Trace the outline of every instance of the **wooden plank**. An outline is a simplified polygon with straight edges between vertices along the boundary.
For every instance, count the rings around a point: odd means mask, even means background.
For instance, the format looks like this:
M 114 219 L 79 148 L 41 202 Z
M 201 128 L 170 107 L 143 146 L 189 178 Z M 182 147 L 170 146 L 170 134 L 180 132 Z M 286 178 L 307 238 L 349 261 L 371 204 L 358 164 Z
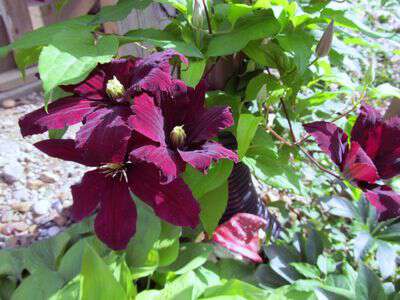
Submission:
M 0 58 L 0 73 L 9 70 L 16 68 L 16 64 L 15 63 L 12 54 L 8 54 L 5 58 Z M 0 46 L 3 46 L 8 44 L 9 43 L 8 36 L 2 16 L 0 16 Z
M 26 70 L 26 76 L 24 80 L 22 77 L 21 72 L 17 69 L 10 70 L 2 73 L 0 73 L 0 92 L 4 92 L 7 91 L 12 90 L 22 85 L 34 82 L 39 80 L 36 76 L 37 71 L 38 73 L 37 67 L 31 67 Z
M 14 41 L 24 33 L 32 30 L 32 25 L 30 16 L 26 0 L 0 0 L 0 12 L 3 17 L 8 36 L 10 42 Z

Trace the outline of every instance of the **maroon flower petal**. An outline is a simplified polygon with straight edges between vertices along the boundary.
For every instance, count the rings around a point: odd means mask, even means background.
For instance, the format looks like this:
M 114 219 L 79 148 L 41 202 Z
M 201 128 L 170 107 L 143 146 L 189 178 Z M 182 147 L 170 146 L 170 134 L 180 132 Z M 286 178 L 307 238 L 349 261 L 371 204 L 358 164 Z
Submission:
M 107 100 L 108 96 L 106 90 L 107 81 L 111 79 L 115 76 L 119 80 L 123 86 L 127 88 L 130 86 L 133 69 L 135 66 L 135 61 L 130 59 L 115 59 L 110 62 L 105 64 L 99 65 L 91 73 L 83 82 L 73 85 L 67 85 L 62 87 L 65 91 L 74 93 L 74 94 L 86 99 L 101 101 Z
M 103 194 L 106 193 L 109 188 L 109 180 L 98 170 L 94 170 L 85 173 L 80 183 L 71 186 L 71 190 L 73 198 L 72 213 L 73 218 L 77 221 L 80 221 L 84 218 L 93 214 L 98 205 Z
M 239 213 L 234 216 L 228 221 L 217 228 L 213 235 L 213 240 L 217 243 L 231 251 L 239 254 L 244 257 L 249 259 L 254 262 L 259 263 L 263 261 L 259 254 L 261 247 L 262 235 L 260 239 L 260 230 L 265 231 L 267 224 L 266 220 L 255 215 L 244 213 Z
M 76 149 L 76 144 L 74 140 L 70 139 L 48 139 L 35 143 L 34 146 L 43 152 L 52 157 L 75 162 L 88 166 L 99 166 L 100 162 L 96 160 L 96 157 L 90 156 L 85 158 L 82 156 L 82 152 Z
M 198 117 L 196 117 L 199 113 L 192 115 L 193 122 L 185 124 L 185 129 L 188 134 L 188 142 L 191 143 L 203 142 L 206 140 L 213 138 L 217 136 L 218 132 L 226 128 L 231 127 L 234 123 L 233 117 L 229 107 L 213 107 L 206 110 Z
M 130 239 L 134 234 L 136 230 L 136 224 L 137 214 L 136 207 L 130 195 L 128 185 L 124 179 L 110 176 L 107 177 L 103 175 L 104 179 L 103 189 L 98 190 L 97 196 L 100 200 L 100 208 L 95 220 L 94 226 L 96 234 L 107 246 L 114 250 L 120 250 L 125 249 Z
M 179 175 L 184 169 L 184 164 L 179 156 L 176 152 L 171 150 L 164 146 L 147 145 L 133 150 L 130 154 L 130 158 L 132 161 L 139 160 L 149 163 L 153 164 L 161 170 L 163 175 L 162 182 L 166 183 L 170 182 L 179 176 Z
M 386 220 L 391 218 L 395 218 L 400 216 L 400 195 L 393 191 L 390 187 L 386 186 L 380 186 L 377 185 L 369 187 L 365 192 L 365 195 L 367 199 L 371 204 L 375 206 L 379 214 L 379 220 Z
M 347 140 L 348 138 L 347 134 L 341 129 L 336 126 L 335 124 L 322 121 L 302 125 L 308 133 L 314 137 L 319 146 L 325 153 L 329 155 L 333 162 L 337 165 L 342 169 L 342 164 L 346 153 L 348 148 Z
M 378 111 L 368 105 L 364 105 L 361 107 L 361 111 L 351 132 L 351 140 L 358 142 L 363 149 L 370 158 L 373 160 L 378 153 L 380 147 L 381 141 L 382 136 L 383 124 L 382 118 Z
M 96 109 L 97 103 L 93 101 L 84 100 L 74 97 L 66 97 L 49 104 L 47 113 L 43 107 L 22 117 L 19 121 L 19 125 L 21 129 L 21 133 L 24 137 L 30 135 L 42 133 L 51 129 L 62 129 L 68 126 L 81 122 L 84 116 Z
M 224 158 L 232 160 L 237 163 L 238 161 L 238 157 L 236 153 L 224 147 L 220 144 L 212 141 L 208 141 L 199 150 L 183 151 L 177 149 L 182 159 L 189 164 L 200 171 L 206 172 L 210 165 L 213 161 L 217 161 Z
M 127 154 L 127 146 L 133 130 L 128 125 L 128 117 L 131 113 L 129 106 L 111 106 L 113 107 L 99 109 L 89 115 L 85 119 L 85 123 L 76 134 L 76 147 L 82 151 L 82 156 L 89 159 L 94 156 L 96 160 L 102 163 L 118 163 L 123 162 Z
M 164 120 L 160 109 L 154 103 L 153 99 L 148 95 L 144 93 L 139 96 L 135 97 L 134 102 L 133 109 L 136 115 L 129 117 L 129 122 L 134 129 L 136 131 L 156 142 L 158 142 L 162 145 L 165 145 L 164 124 Z
M 153 208 L 157 216 L 168 222 L 178 226 L 188 226 L 195 228 L 199 223 L 200 206 L 193 196 L 191 191 L 181 178 L 178 178 L 168 184 L 161 184 L 159 180 L 158 171 L 156 168 L 148 164 L 143 163 L 132 166 L 134 167 L 128 172 L 129 183 L 130 187 L 134 194 Z
M 384 179 L 389 179 L 400 174 L 400 117 L 396 117 L 391 119 L 384 124 L 382 132 L 382 139 L 378 155 L 375 157 L 374 161 L 377 168 L 380 176 Z
M 357 142 L 352 142 L 351 147 L 345 159 L 343 172 L 345 176 L 351 180 L 364 181 L 369 183 L 373 183 L 380 179 L 376 168 L 373 162 Z
M 148 92 L 158 96 L 163 92 L 170 94 L 172 94 L 174 90 L 174 86 L 170 68 L 170 61 L 175 57 L 179 58 L 183 63 L 188 64 L 188 60 L 184 56 L 173 50 L 170 49 L 163 52 L 158 52 L 151 55 L 138 61 L 136 67 L 133 71 L 133 77 L 130 92 L 133 93 L 137 92 L 138 90 Z

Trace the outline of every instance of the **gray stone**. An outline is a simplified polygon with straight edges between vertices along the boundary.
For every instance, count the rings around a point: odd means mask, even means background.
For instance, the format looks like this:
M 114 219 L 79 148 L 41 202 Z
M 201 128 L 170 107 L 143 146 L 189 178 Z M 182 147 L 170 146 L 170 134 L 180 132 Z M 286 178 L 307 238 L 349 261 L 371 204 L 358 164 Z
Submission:
M 60 230 L 57 226 L 53 226 L 51 227 L 47 230 L 47 234 L 50 236 L 54 236 L 57 235 L 60 231 Z
M 53 183 L 57 182 L 58 178 L 58 176 L 50 172 L 45 172 L 41 174 L 39 178 L 42 182 L 49 183 Z
M 2 181 L 10 185 L 13 184 L 18 181 L 22 182 L 26 180 L 25 179 L 24 169 L 21 165 L 21 164 L 16 161 L 14 163 L 10 163 L 5 165 L 0 173 L 0 177 Z
M 51 206 L 49 202 L 44 200 L 37 201 L 39 202 L 34 203 L 33 208 L 33 212 L 38 215 L 42 215 L 47 214 Z

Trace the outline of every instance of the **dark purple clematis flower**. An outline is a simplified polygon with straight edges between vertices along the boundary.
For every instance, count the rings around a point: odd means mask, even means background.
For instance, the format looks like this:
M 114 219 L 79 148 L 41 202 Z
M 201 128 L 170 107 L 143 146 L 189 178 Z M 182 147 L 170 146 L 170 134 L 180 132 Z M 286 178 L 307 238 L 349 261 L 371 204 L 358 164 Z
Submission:
M 205 85 L 202 81 L 195 89 L 187 88 L 186 94 L 180 97 L 165 99 L 157 106 L 152 97 L 145 93 L 135 98 L 133 107 L 135 115 L 129 118 L 130 124 L 137 133 L 148 139 L 144 144 L 133 150 L 130 154 L 131 161 L 143 161 L 154 164 L 161 170 L 164 176 L 165 182 L 169 182 L 178 176 L 184 169 L 186 163 L 201 171 L 205 172 L 213 161 L 225 158 L 238 161 L 237 154 L 218 143 L 209 140 L 217 136 L 218 132 L 233 125 L 232 115 L 228 107 L 213 107 L 209 109 L 204 107 L 205 91 Z
M 154 54 L 144 59 L 117 59 L 106 64 L 100 65 L 81 83 L 74 85 L 62 86 L 64 90 L 73 94 L 49 104 L 47 112 L 44 107 L 26 115 L 18 122 L 23 136 L 42 133 L 50 129 L 61 129 L 83 121 L 83 125 L 77 134 L 76 141 L 77 148 L 83 151 L 83 155 L 89 155 L 92 151 L 108 144 L 111 138 L 118 142 L 110 153 L 104 153 L 104 162 L 115 162 L 125 155 L 125 148 L 131 136 L 132 129 L 128 124 L 127 119 L 132 113 L 130 106 L 132 97 L 140 92 L 144 91 L 152 95 L 158 95 L 171 92 L 175 89 L 176 85 L 170 74 L 169 61 L 175 57 L 186 63 L 186 58 L 172 50 Z
M 383 120 L 382 116 L 373 108 L 364 104 L 352 130 L 349 144 L 347 135 L 342 129 L 338 128 L 335 124 L 323 121 L 311 123 L 304 125 L 305 130 L 315 138 L 320 148 L 331 157 L 332 161 L 337 165 L 346 178 L 365 191 L 369 201 L 371 201 L 381 214 L 381 216 L 396 215 L 400 213 L 400 205 L 399 196 L 387 186 L 379 186 L 374 183 L 381 179 L 389 179 L 400 174 L 400 118 L 394 118 L 387 121 Z M 382 200 L 381 205 L 376 205 L 378 199 Z M 392 200 L 387 200 L 390 196 Z M 394 208 L 396 204 L 398 208 Z
M 83 156 L 76 146 L 74 140 L 51 139 L 39 142 L 35 144 L 37 148 L 50 156 L 97 168 L 84 174 L 81 182 L 71 187 L 73 198 L 72 215 L 78 222 L 98 210 L 94 225 L 97 236 L 112 249 L 117 250 L 124 249 L 135 232 L 137 213 L 135 205 L 130 195 L 131 191 L 153 208 L 155 213 L 162 219 L 175 225 L 195 227 L 199 224 L 200 207 L 188 187 L 180 177 L 167 184 L 160 184 L 159 171 L 153 166 L 144 162 L 132 163 L 121 161 L 104 164 L 101 150 L 93 152 L 91 156 Z
M 266 234 L 267 221 L 263 218 L 252 214 L 242 213 L 238 213 L 226 222 L 218 226 L 218 227 L 213 234 L 213 241 L 225 248 L 239 255 L 256 263 L 262 263 L 263 259 L 259 254 L 262 245 L 262 241 L 265 240 Z

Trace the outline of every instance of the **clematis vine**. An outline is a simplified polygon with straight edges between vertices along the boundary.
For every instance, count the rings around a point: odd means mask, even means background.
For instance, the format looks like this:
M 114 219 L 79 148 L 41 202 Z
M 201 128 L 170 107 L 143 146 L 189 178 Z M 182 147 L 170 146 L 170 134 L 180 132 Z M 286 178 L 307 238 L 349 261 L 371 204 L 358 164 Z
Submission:
M 205 173 L 212 162 L 225 158 L 238 162 L 237 154 L 211 139 L 217 136 L 218 132 L 233 125 L 233 118 L 229 108 L 224 106 L 205 108 L 205 83 L 201 82 L 195 89 L 189 88 L 179 97 L 163 99 L 158 106 L 150 95 L 143 93 L 136 98 L 133 105 L 135 115 L 128 120 L 136 133 L 142 135 L 145 141 L 130 153 L 130 160 L 135 161 L 142 161 L 150 163 L 156 166 L 162 171 L 165 182 L 169 182 L 177 177 L 185 168 L 186 163 Z
M 221 246 L 236 254 L 241 258 L 244 258 L 256 263 L 260 263 L 264 261 L 259 254 L 262 244 L 266 237 L 267 223 L 265 219 L 255 215 L 246 213 L 238 213 L 231 218 L 231 219 L 217 227 L 217 228 L 213 234 L 213 240 L 216 244 Z
M 94 224 L 96 235 L 111 248 L 115 250 L 125 249 L 136 228 L 137 211 L 130 194 L 130 191 L 154 209 L 155 214 L 164 220 L 178 226 L 185 226 L 196 227 L 199 222 L 200 208 L 191 191 L 180 177 L 167 184 L 161 184 L 157 168 L 144 162 L 138 163 L 133 163 L 122 160 L 105 164 L 100 151 L 93 152 L 91 156 L 84 156 L 77 148 L 73 139 L 51 139 L 38 142 L 34 145 L 40 150 L 50 156 L 96 168 L 85 173 L 80 183 L 73 185 L 71 189 L 73 198 L 72 215 L 77 222 L 97 211 Z
M 305 130 L 315 138 L 320 148 L 329 155 L 332 160 L 339 168 L 346 178 L 354 184 L 364 190 L 367 198 L 377 209 L 380 214 L 380 218 L 384 219 L 396 217 L 400 215 L 400 196 L 393 192 L 391 188 L 385 185 L 378 185 L 376 182 L 382 179 L 389 179 L 400 174 L 400 118 L 397 117 L 390 120 L 385 121 L 377 110 L 365 104 L 361 107 L 361 111 L 351 132 L 350 143 L 346 133 L 341 129 L 332 123 L 322 121 L 306 124 L 304 126 Z

